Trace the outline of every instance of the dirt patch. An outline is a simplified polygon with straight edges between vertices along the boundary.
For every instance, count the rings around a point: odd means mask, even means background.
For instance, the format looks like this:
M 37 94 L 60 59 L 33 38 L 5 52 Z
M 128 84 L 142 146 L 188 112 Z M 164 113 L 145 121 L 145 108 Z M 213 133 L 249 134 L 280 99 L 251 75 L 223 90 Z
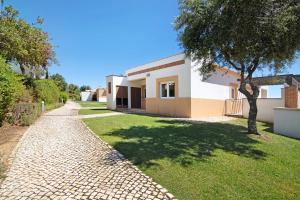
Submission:
M 0 181 L 5 168 L 6 170 L 9 166 L 9 158 L 11 154 L 22 137 L 28 128 L 29 127 L 11 126 L 7 124 L 6 124 L 1 127 L 0 128 Z

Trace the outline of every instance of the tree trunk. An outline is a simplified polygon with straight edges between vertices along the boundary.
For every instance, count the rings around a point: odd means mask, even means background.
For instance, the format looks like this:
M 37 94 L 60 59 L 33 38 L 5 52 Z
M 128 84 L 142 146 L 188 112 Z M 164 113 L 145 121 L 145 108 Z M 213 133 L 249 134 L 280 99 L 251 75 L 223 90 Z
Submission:
M 247 98 L 250 108 L 249 110 L 248 123 L 248 133 L 251 134 L 259 134 L 257 130 L 256 122 L 257 114 L 257 98 L 255 97 L 249 97 L 251 98 Z

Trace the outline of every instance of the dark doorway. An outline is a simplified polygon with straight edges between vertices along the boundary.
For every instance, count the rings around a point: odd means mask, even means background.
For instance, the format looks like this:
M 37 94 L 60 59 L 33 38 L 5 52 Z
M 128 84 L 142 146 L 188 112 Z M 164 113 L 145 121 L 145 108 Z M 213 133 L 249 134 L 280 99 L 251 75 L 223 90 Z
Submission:
M 116 86 L 116 91 L 117 89 L 116 96 L 116 102 L 117 108 L 128 108 L 128 87 L 126 86 Z
M 141 107 L 141 88 L 133 87 L 131 87 L 131 108 L 136 108 L 140 109 Z

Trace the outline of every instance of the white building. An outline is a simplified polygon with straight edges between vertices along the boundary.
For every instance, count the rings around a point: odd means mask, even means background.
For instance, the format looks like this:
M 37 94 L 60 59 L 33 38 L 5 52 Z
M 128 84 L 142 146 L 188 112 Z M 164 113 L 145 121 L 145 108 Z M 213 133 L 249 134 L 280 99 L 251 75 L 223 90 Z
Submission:
M 224 68 L 219 68 L 208 78 L 204 81 L 198 70 L 200 66 L 197 62 L 193 62 L 183 54 L 178 54 L 127 70 L 124 76 L 119 76 L 111 75 L 106 77 L 108 91 L 107 92 L 107 106 L 111 109 L 124 108 L 133 109 L 144 109 L 146 112 L 151 113 L 177 117 L 186 117 L 190 118 L 208 116 L 219 116 L 225 114 L 225 100 L 230 99 L 239 99 L 243 96 L 238 92 L 239 81 L 238 83 L 239 74 Z M 268 87 L 261 87 L 261 93 L 263 97 L 267 97 Z

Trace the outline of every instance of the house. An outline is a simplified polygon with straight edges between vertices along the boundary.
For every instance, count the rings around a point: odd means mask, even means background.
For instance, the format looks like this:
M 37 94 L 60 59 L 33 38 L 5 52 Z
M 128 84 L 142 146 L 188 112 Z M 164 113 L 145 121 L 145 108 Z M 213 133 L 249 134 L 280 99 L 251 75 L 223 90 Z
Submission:
M 88 90 L 80 92 L 80 95 L 81 101 L 92 101 L 105 102 L 107 101 L 106 94 L 107 93 L 105 88 L 98 88 L 95 90 Z
M 219 68 L 206 79 L 199 73 L 199 62 L 193 61 L 184 54 L 178 54 L 152 62 L 133 68 L 127 70 L 124 75 L 111 75 L 106 77 L 108 91 L 107 94 L 107 105 L 109 109 L 125 108 L 126 109 L 141 109 L 148 113 L 177 117 L 194 118 L 208 116 L 219 116 L 224 115 L 226 110 L 225 101 L 228 99 L 239 99 L 243 97 L 238 91 L 239 81 L 238 83 L 239 74 L 224 68 Z M 268 87 L 260 87 L 262 97 L 267 97 Z
M 88 90 L 80 92 L 80 97 L 81 101 L 92 101 L 93 100 L 93 96 L 94 92 L 93 90 Z
M 106 95 L 107 93 L 106 88 L 97 88 L 96 91 L 97 97 L 97 101 L 100 102 L 107 102 L 107 98 Z

